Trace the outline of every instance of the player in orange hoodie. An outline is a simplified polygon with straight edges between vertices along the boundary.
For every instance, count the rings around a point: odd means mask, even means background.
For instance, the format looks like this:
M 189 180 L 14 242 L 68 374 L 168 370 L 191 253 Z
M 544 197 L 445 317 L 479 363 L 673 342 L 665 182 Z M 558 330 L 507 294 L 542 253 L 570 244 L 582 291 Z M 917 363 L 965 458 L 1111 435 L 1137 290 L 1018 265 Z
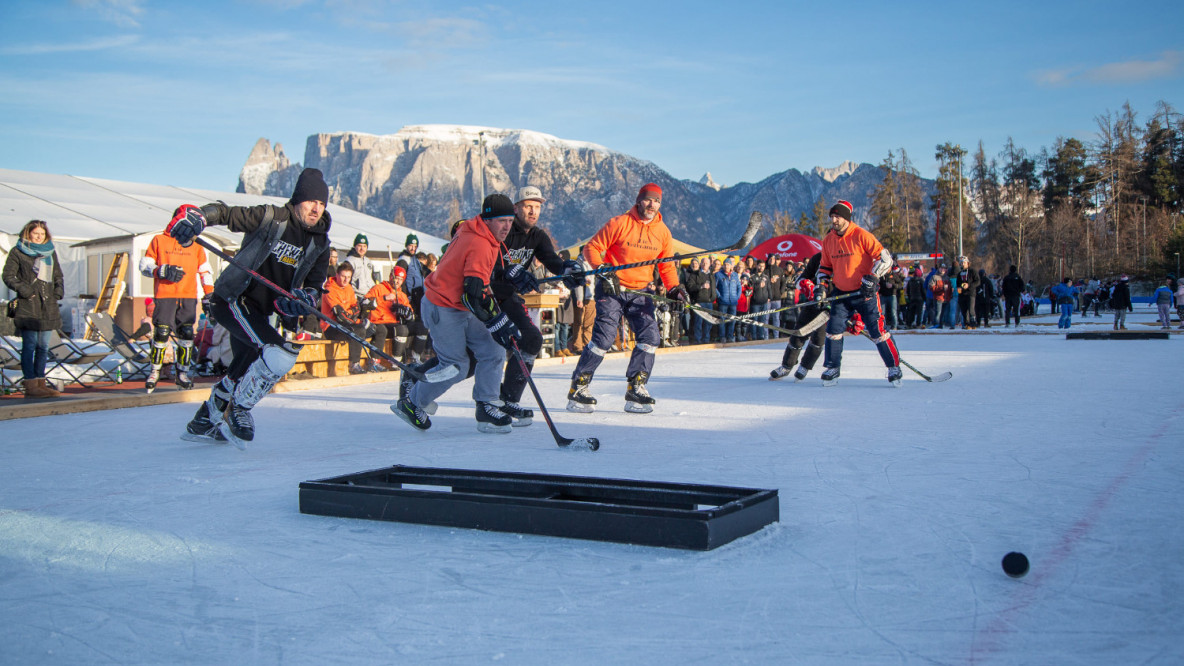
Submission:
M 884 329 L 878 294 L 880 278 L 892 269 L 894 259 L 873 234 L 852 222 L 853 208 L 848 201 L 839 201 L 829 211 L 831 229 L 824 238 L 815 297 L 820 300 L 829 296 L 847 297 L 833 301 L 826 331 L 825 358 L 822 380 L 824 386 L 833 386 L 839 378 L 844 336 L 852 315 L 859 314 L 888 369 L 888 381 L 897 388 L 901 381 L 898 352 L 890 334 Z
M 213 291 L 214 280 L 205 249 L 195 243 L 184 247 L 165 232 L 154 236 L 139 263 L 140 273 L 145 277 L 152 278 L 155 309 L 152 314 L 153 332 L 152 346 L 149 356 L 153 368 L 145 382 L 147 393 L 152 393 L 156 387 L 171 336 L 177 340 L 175 383 L 181 389 L 193 388 L 193 382 L 189 375 L 189 367 L 193 360 L 194 325 L 197 319 L 197 302 Z
M 604 274 L 596 279 L 596 318 L 590 342 L 584 349 L 574 371 L 569 396 L 568 411 L 593 412 L 597 401 L 589 392 L 589 386 L 595 371 L 614 342 L 620 320 L 624 316 L 637 339 L 626 372 L 628 381 L 625 410 L 636 413 L 650 413 L 655 403 L 646 388 L 660 339 L 653 300 L 646 295 L 624 291 L 645 289 L 653 279 L 653 266 L 641 266 Z M 603 264 L 620 265 L 673 256 L 672 237 L 661 216 L 662 189 L 650 182 L 641 188 L 634 206 L 627 213 L 613 218 L 584 246 L 583 258 L 593 269 Z M 675 262 L 657 264 L 660 277 L 670 297 L 685 303 L 690 299 L 680 283 Z
M 504 194 L 492 194 L 483 201 L 481 214 L 463 222 L 435 271 L 425 278 L 421 315 L 431 334 L 432 344 L 440 366 L 453 365 L 462 369 L 470 368 L 469 352 L 475 359 L 473 397 L 476 402 L 477 427 L 480 432 L 506 433 L 511 431 L 512 418 L 500 410 L 499 392 L 507 351 L 522 335 L 506 313 L 500 310 L 489 289 L 491 275 L 502 259 L 502 242 L 510 230 L 515 214 L 513 204 Z M 466 379 L 466 372 L 460 372 L 453 379 L 434 383 L 414 382 L 391 408 L 402 419 L 417 429 L 426 430 L 431 427 L 429 416 L 434 410 L 435 400 L 452 386 Z

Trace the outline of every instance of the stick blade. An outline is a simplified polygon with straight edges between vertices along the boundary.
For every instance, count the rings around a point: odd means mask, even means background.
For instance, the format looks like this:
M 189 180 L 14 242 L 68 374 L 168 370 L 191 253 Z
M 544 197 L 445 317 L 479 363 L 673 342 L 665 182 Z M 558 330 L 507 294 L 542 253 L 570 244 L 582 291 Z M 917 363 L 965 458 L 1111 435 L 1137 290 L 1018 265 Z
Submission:
M 707 313 L 700 309 L 691 307 L 693 308 L 689 308 L 693 313 L 708 322 L 714 325 L 718 325 L 720 323 L 720 319 L 712 315 Z
M 729 249 L 736 250 L 746 247 L 755 237 L 760 230 L 763 222 L 763 214 L 758 211 L 753 211 L 750 215 L 747 228 L 739 241 Z
M 948 380 L 952 378 L 952 373 L 947 371 L 929 378 L 927 379 L 931 382 L 943 382 Z
M 600 445 L 599 440 L 593 436 L 588 438 L 580 438 L 568 440 L 557 440 L 557 444 L 562 448 L 572 450 L 580 450 L 597 451 Z

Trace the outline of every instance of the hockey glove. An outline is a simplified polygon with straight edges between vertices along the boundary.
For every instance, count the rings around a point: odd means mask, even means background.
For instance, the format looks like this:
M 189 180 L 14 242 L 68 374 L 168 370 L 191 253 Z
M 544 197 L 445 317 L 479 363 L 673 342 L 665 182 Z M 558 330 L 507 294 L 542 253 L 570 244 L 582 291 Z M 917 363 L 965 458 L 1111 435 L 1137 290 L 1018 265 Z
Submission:
M 188 204 L 184 204 L 176 209 L 169 223 L 166 227 L 165 232 L 185 248 L 191 245 L 193 241 L 204 229 L 206 225 L 206 219 L 200 208 Z
M 855 336 L 861 335 L 865 331 L 865 326 L 861 316 L 856 312 L 847 323 L 846 328 L 846 332 Z
M 878 292 L 879 287 L 878 280 L 872 275 L 865 275 L 862 279 L 860 285 L 860 293 L 862 297 L 868 300 L 874 299 Z
M 514 342 L 521 339 L 521 333 L 517 326 L 513 323 L 505 313 L 501 312 L 494 317 L 484 323 L 487 329 L 497 343 L 507 349 L 511 347 Z
M 676 301 L 677 301 L 680 311 L 690 303 L 690 298 L 689 294 L 684 287 L 680 284 L 668 292 L 668 297 Z
M 528 293 L 538 290 L 538 282 L 534 275 L 521 264 L 514 264 L 505 270 L 505 277 L 513 286 L 516 292 L 521 293 Z
M 157 269 L 157 277 L 167 282 L 174 283 L 179 282 L 185 277 L 185 271 L 180 266 L 164 264 Z
M 319 293 L 315 288 L 302 288 L 293 292 L 292 298 L 282 297 L 275 299 L 274 306 L 277 313 L 286 318 L 298 318 L 317 310 Z
M 401 323 L 407 324 L 413 322 L 415 319 L 415 315 L 414 311 L 410 306 L 404 305 L 397 305 L 394 310 Z
M 619 285 L 619 281 L 616 273 L 599 274 L 596 278 L 599 289 L 599 293 L 608 296 L 614 296 L 618 294 L 620 290 Z
M 563 283 L 570 289 L 574 289 L 582 285 L 584 281 L 584 276 L 577 273 L 583 273 L 584 265 L 579 261 L 569 260 L 564 262 L 563 267 Z

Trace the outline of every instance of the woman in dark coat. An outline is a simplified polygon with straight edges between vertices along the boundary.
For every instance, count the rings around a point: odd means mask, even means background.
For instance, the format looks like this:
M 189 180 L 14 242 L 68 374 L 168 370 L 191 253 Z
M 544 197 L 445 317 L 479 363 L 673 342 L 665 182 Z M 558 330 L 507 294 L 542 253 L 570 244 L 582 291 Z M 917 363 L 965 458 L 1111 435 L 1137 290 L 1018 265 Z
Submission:
M 9 254 L 3 270 L 3 282 L 18 295 L 9 311 L 22 341 L 21 360 L 25 398 L 56 398 L 61 394 L 46 383 L 45 370 L 47 363 L 50 332 L 61 328 L 62 321 L 58 301 L 65 295 L 63 274 L 46 222 L 33 219 L 22 230 L 17 245 Z

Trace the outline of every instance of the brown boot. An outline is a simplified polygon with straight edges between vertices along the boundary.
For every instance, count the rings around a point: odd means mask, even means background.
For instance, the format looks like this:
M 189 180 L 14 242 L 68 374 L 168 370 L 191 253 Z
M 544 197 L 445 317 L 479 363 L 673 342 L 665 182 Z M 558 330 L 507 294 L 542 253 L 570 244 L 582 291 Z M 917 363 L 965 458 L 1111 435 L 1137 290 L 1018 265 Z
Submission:
M 23 384 L 26 398 L 55 398 L 60 397 L 60 393 L 48 385 L 45 378 L 38 378 L 23 380 Z

